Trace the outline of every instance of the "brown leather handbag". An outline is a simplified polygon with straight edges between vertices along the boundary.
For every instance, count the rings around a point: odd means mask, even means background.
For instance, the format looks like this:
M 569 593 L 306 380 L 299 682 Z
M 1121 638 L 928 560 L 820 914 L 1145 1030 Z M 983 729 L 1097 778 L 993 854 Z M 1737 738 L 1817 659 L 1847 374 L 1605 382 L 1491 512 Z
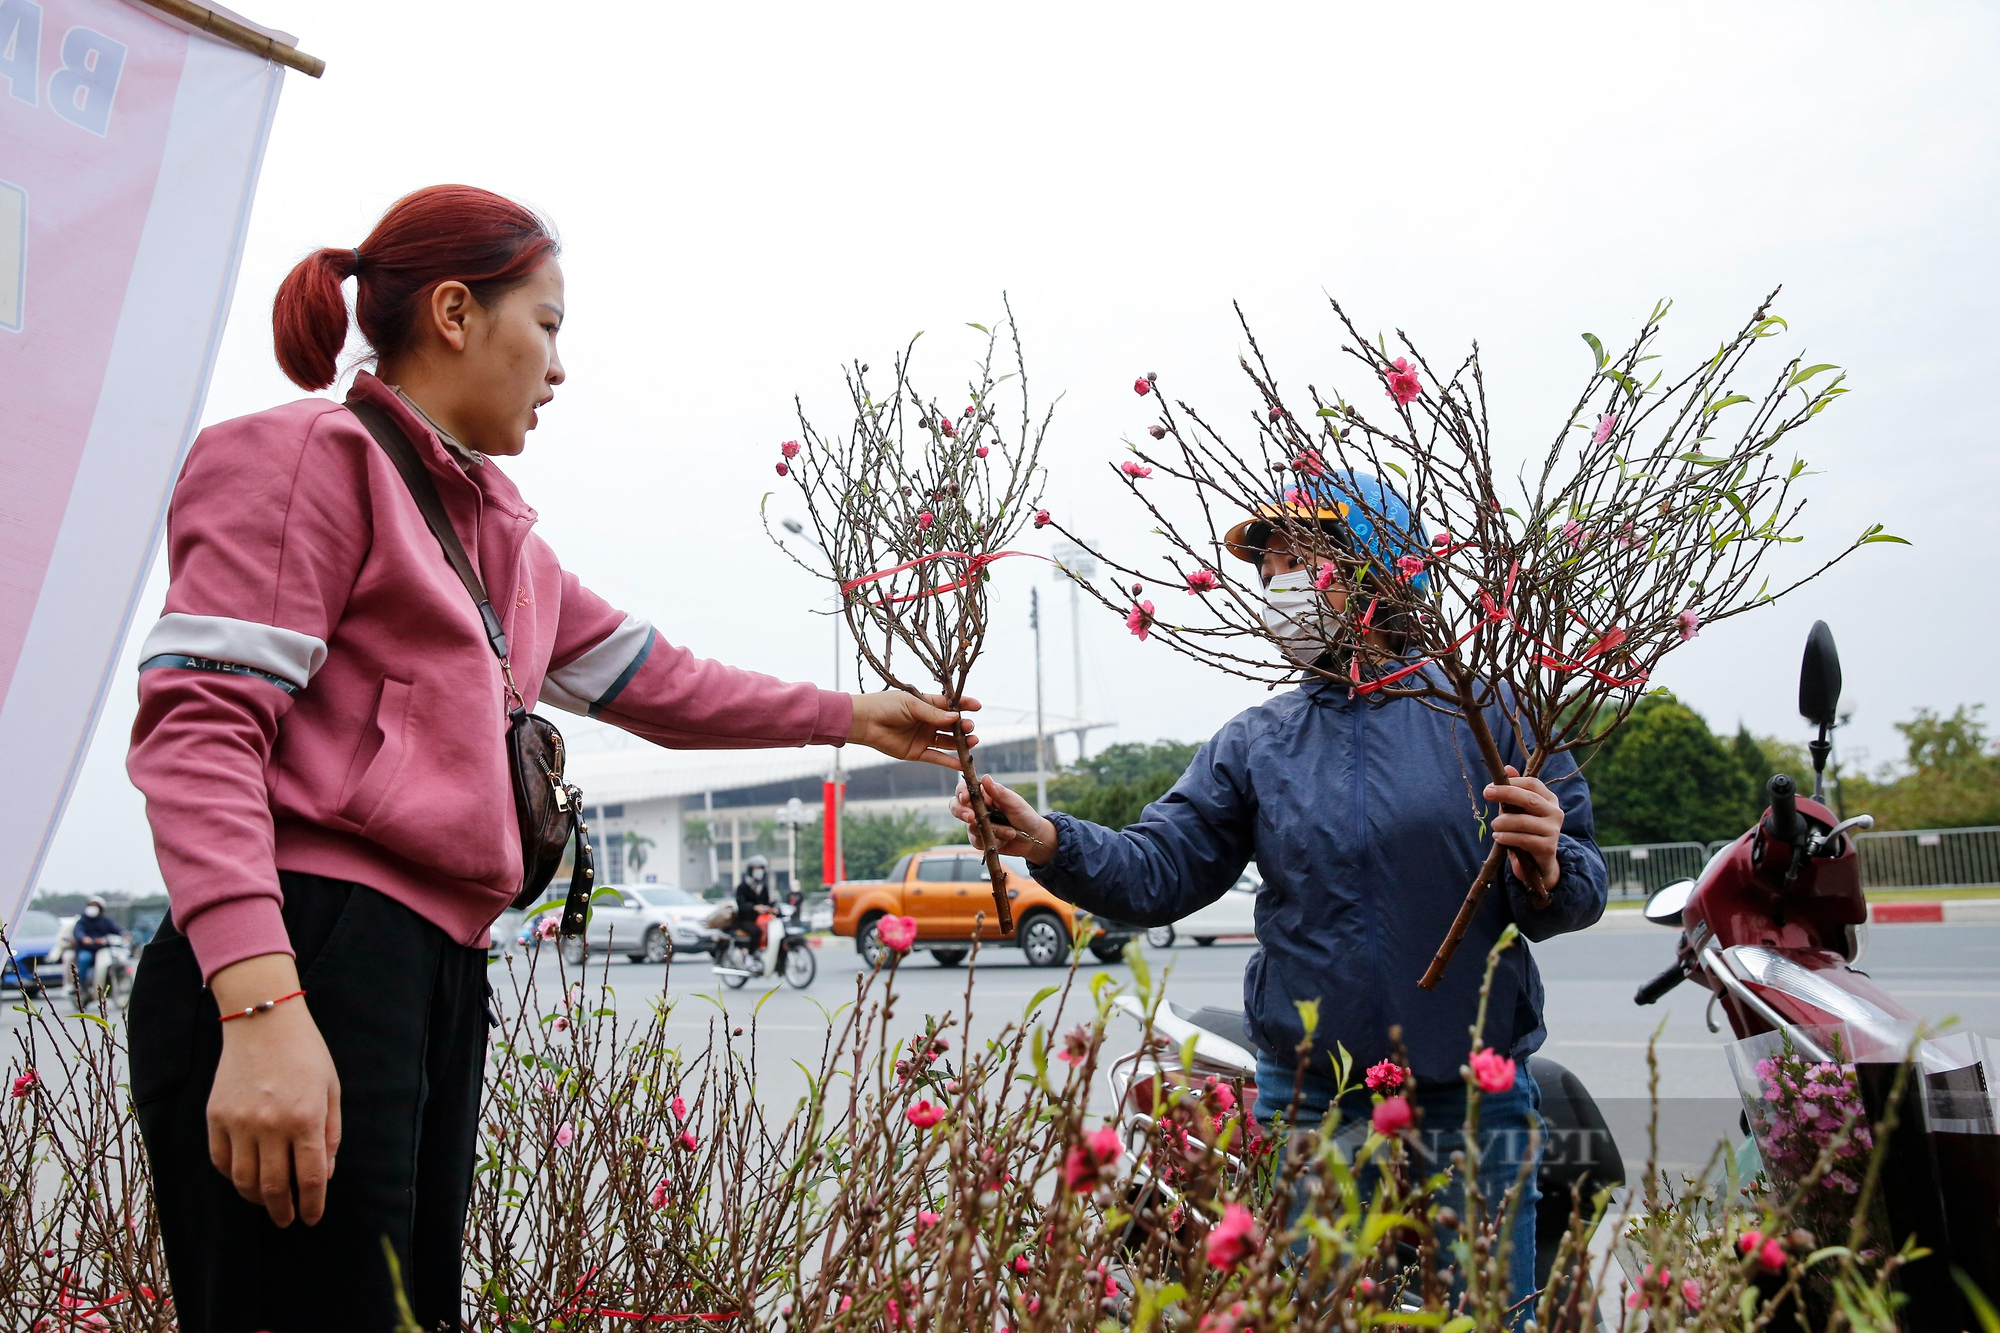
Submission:
M 529 710 L 512 679 L 508 642 L 502 624 L 445 511 L 435 483 L 412 442 L 394 418 L 373 403 L 350 399 L 346 404 L 396 466 L 434 537 L 477 607 L 489 644 L 500 662 L 506 685 L 508 720 L 505 740 L 521 842 L 523 882 L 511 905 L 522 910 L 541 900 L 574 837 L 576 850 L 560 928 L 563 937 L 581 936 L 587 922 L 594 881 L 594 863 L 579 789 L 564 780 L 564 740 L 552 722 Z

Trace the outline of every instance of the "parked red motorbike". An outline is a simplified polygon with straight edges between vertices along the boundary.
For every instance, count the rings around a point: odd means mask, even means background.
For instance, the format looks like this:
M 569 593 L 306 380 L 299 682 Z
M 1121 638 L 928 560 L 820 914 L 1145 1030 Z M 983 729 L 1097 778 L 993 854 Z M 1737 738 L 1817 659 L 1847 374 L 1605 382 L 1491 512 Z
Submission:
M 1818 621 L 1809 634 L 1800 681 L 1800 712 L 1819 729 L 1809 747 L 1815 769 L 1812 797 L 1800 796 L 1792 778 L 1781 773 L 1768 781 L 1769 807 L 1756 825 L 1710 859 L 1698 878 L 1669 884 L 1652 895 L 1643 911 L 1650 921 L 1682 927 L 1675 963 L 1639 989 L 1634 1002 L 1651 1005 L 1686 980 L 1696 980 L 1713 992 L 1738 1038 L 1789 1028 L 1821 1028 L 1842 1024 L 1892 1045 L 1918 1019 L 1855 967 L 1864 947 L 1868 910 L 1852 831 L 1872 828 L 1873 818 L 1863 813 L 1841 821 L 1825 803 L 1824 772 L 1841 684 L 1840 668 L 1831 630 Z M 1803 1053 L 1816 1060 L 1833 1059 L 1808 1034 L 1794 1033 Z
M 1667 885 L 1647 900 L 1646 917 L 1681 929 L 1674 963 L 1635 994 L 1637 1004 L 1653 1004 L 1683 982 L 1694 980 L 1711 992 L 1711 1013 L 1719 1005 L 1738 1040 L 1781 1032 L 1804 1059 L 1850 1067 L 1870 1122 L 1880 1124 L 1893 1101 L 1898 1115 L 1882 1177 L 1887 1218 L 1896 1243 L 1911 1235 L 1935 1256 L 1906 1268 L 1902 1280 L 1915 1328 L 1968 1327 L 1951 1269 L 1961 1270 L 1990 1293 L 2000 1296 L 2000 1232 L 1992 1223 L 2000 1204 L 2000 1148 L 1984 1065 L 1960 1040 L 1923 1038 L 1919 1018 L 1860 970 L 1869 914 L 1853 832 L 1873 826 L 1866 813 L 1839 820 L 1825 802 L 1824 773 L 1842 680 L 1832 633 L 1822 621 L 1810 631 L 1800 675 L 1800 713 L 1819 730 L 1809 747 L 1815 772 L 1809 799 L 1782 773 L 1768 781 L 1769 806 L 1755 826 L 1713 856 L 1697 878 Z

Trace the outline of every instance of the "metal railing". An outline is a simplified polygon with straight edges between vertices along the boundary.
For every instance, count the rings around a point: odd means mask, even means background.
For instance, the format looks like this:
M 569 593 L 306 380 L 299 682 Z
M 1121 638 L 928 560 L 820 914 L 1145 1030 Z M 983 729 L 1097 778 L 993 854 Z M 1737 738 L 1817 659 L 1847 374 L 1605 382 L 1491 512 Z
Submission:
M 1864 887 L 1871 889 L 1948 887 L 2000 885 L 2000 826 L 1941 830 L 1858 833 L 1855 840 L 1861 863 Z
M 1709 851 L 1703 844 L 1694 842 L 1666 843 L 1607 847 L 1601 848 L 1606 862 L 1610 899 L 1645 898 L 1668 883 L 1697 876 L 1708 859 Z
M 1865 890 L 2000 886 L 2000 826 L 1955 829 L 1871 832 L 1854 835 Z M 1602 847 L 1608 873 L 1610 898 L 1644 898 L 1673 880 L 1696 877 L 1711 855 L 1734 840 L 1722 840 L 1705 844 L 1686 842 Z

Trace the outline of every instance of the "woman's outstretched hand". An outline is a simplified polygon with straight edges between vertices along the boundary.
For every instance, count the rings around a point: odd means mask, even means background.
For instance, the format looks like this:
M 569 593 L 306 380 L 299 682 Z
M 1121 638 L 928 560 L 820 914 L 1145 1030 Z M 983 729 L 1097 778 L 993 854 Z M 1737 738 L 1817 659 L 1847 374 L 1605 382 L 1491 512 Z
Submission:
M 334 1064 L 303 997 L 278 1004 L 271 1010 L 225 1023 L 222 1052 L 207 1108 L 211 1160 L 245 1200 L 264 1207 L 275 1225 L 286 1228 L 296 1217 L 308 1225 L 317 1224 L 324 1212 L 326 1191 L 341 1138 L 340 1086 Z M 298 976 L 292 957 L 267 953 L 220 969 L 211 982 L 220 1013 L 234 1012 L 299 989 Z
M 897 689 L 854 696 L 854 710 L 849 739 L 897 759 L 919 761 L 955 769 L 960 767 L 953 728 L 963 714 L 977 711 L 982 706 L 975 698 L 961 698 L 958 712 L 949 710 L 942 695 L 915 696 Z M 973 724 L 969 718 L 963 720 L 964 729 L 969 733 Z M 977 738 L 968 736 L 969 743 L 977 745 Z
M 997 782 L 989 774 L 980 777 L 983 798 L 989 813 L 1004 816 L 1007 824 L 993 823 L 994 848 L 1003 854 L 1020 855 L 1033 865 L 1048 865 L 1056 855 L 1058 834 L 1054 824 L 1039 814 L 1031 803 L 1011 789 Z M 951 814 L 968 825 L 968 842 L 983 851 L 987 849 L 981 842 L 966 785 L 962 777 L 949 806 Z

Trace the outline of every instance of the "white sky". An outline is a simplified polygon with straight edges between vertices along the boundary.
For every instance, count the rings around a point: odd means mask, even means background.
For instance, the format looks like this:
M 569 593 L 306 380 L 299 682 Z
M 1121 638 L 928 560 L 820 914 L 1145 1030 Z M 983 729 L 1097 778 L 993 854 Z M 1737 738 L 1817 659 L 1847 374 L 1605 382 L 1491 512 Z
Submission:
M 286 268 L 314 245 L 355 245 L 394 197 L 431 182 L 472 182 L 525 199 L 553 216 L 566 243 L 568 380 L 512 474 L 542 514 L 542 531 L 586 582 L 708 656 L 826 683 L 832 642 L 819 589 L 767 546 L 754 520 L 797 391 L 833 420 L 847 357 L 887 364 L 894 345 L 926 328 L 920 375 L 948 398 L 1004 289 L 1020 315 L 1036 389 L 1064 395 L 1051 441 L 1048 501 L 1115 551 L 1148 551 L 1145 528 L 1102 469 L 1150 419 L 1129 384 L 1143 370 L 1223 418 L 1249 408 L 1228 301 L 1239 298 L 1285 378 L 1327 382 L 1337 346 L 1325 290 L 1371 327 L 1404 328 L 1439 352 L 1481 339 L 1500 441 L 1512 449 L 1546 441 L 1589 367 L 1580 331 L 1622 342 L 1658 296 L 1674 297 L 1668 364 L 1703 354 L 1777 283 L 1796 347 L 1849 368 L 1852 393 L 1797 438 L 1818 469 L 1806 528 L 1827 542 L 1879 521 L 1918 545 L 1872 548 L 1795 600 L 1704 634 L 1663 677 L 1716 725 L 1804 737 L 1794 711 L 1797 658 L 1810 620 L 1827 618 L 1843 647 L 1854 744 L 1877 763 L 1901 754 L 1891 723 L 1918 708 L 1993 701 L 1999 470 L 1988 390 L 1997 351 L 2000 12 L 1984 4 L 1372 5 L 708 5 L 239 1 L 329 63 L 323 82 L 292 77 L 276 125 L 207 420 L 223 420 L 297 397 L 270 355 L 269 299 Z M 1086 710 L 1119 721 L 1116 739 L 1200 738 L 1263 693 L 1131 639 L 1109 613 L 1085 611 Z M 140 801 L 122 776 L 134 691 L 119 678 L 41 886 L 145 890 L 158 884 Z M 994 570 L 999 640 L 975 685 L 993 703 L 1032 706 L 1028 588 L 1057 589 L 1046 566 L 1012 561 Z M 1071 711 L 1067 595 L 1048 615 L 1048 708 Z M 157 573 L 127 651 L 127 666 L 165 588 Z

